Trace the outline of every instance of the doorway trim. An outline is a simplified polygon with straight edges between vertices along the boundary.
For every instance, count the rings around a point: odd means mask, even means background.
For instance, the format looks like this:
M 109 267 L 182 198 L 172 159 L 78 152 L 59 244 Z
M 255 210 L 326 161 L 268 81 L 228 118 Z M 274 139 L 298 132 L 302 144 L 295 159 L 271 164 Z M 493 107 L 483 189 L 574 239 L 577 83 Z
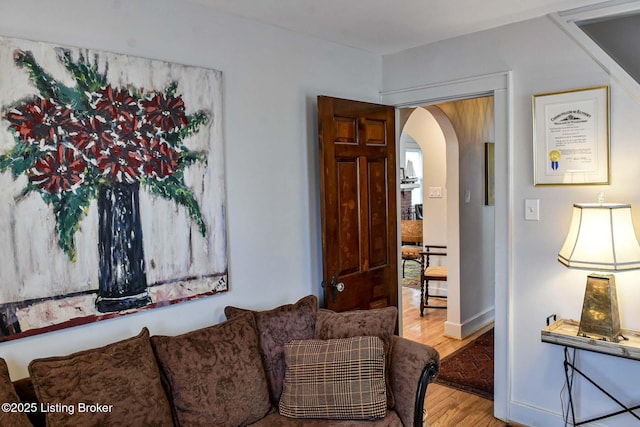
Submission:
M 513 95 L 512 72 L 507 71 L 457 80 L 380 92 L 380 102 L 397 108 L 414 107 L 490 95 L 494 98 L 495 155 L 495 236 L 494 256 L 495 264 L 495 320 L 494 403 L 494 417 L 509 421 L 509 403 L 511 399 L 511 387 L 512 327 L 511 323 L 512 291 L 512 257 L 513 179 L 511 171 L 513 147 Z

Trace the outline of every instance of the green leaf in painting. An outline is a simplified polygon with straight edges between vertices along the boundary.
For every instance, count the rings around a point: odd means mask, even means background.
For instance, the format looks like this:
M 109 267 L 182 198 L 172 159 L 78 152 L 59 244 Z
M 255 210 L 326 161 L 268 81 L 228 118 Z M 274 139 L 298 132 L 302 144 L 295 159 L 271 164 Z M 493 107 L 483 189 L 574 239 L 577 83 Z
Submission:
M 22 174 L 26 172 L 33 164 L 36 160 L 44 154 L 36 145 L 26 144 L 21 143 L 18 141 L 13 148 L 0 156 L 0 171 L 3 172 L 10 168 L 14 179 L 18 178 Z
M 17 66 L 26 68 L 29 72 L 30 80 L 34 83 L 40 94 L 44 98 L 49 98 L 61 105 L 76 105 L 78 99 L 77 92 L 73 89 L 66 86 L 58 82 L 39 65 L 33 56 L 32 52 L 17 50 L 14 54 L 14 60 Z
M 77 62 L 72 61 L 70 51 L 66 49 L 57 49 L 59 59 L 77 82 L 77 88 L 74 92 L 69 94 L 72 98 L 69 103 L 79 109 L 86 110 L 90 109 L 90 101 L 89 94 L 98 90 L 107 84 L 106 73 L 100 73 L 96 64 L 91 64 L 89 60 L 81 54 Z
M 206 123 L 209 118 L 208 114 L 203 111 L 199 111 L 194 114 L 186 116 L 189 124 L 180 130 L 180 139 L 183 139 L 197 132 L 199 127 L 205 123 Z
M 152 193 L 168 200 L 172 200 L 176 203 L 186 208 L 191 219 L 197 224 L 200 234 L 205 238 L 207 233 L 205 224 L 197 201 L 194 197 L 191 191 L 184 182 L 182 172 L 178 172 L 173 175 L 168 177 L 162 181 L 150 180 L 144 182 Z
M 41 193 L 44 200 L 52 205 L 56 219 L 56 230 L 59 237 L 58 242 L 60 247 L 69 257 L 72 261 L 76 261 L 76 250 L 74 237 L 79 228 L 81 220 L 88 210 L 90 204 L 90 200 L 95 197 L 95 190 L 87 186 L 78 188 L 77 191 L 72 191 L 66 192 L 61 195 L 53 195 L 46 193 Z

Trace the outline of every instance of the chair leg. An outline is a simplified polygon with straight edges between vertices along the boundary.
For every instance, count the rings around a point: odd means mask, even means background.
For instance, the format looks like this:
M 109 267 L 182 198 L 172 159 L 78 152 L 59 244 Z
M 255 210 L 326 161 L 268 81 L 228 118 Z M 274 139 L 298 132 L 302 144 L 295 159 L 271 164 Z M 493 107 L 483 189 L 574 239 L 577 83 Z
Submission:
M 404 259 L 403 258 L 402 265 L 402 277 L 404 280 L 405 276 L 405 264 L 406 260 Z
M 429 291 L 428 280 L 425 280 L 426 284 L 425 285 L 425 300 L 424 305 L 426 306 L 428 305 L 429 295 Z
M 440 305 L 433 306 L 429 306 L 428 304 L 428 300 L 430 296 L 429 294 L 428 281 L 429 280 L 425 280 L 426 284 L 425 289 L 425 296 L 424 307 L 430 308 L 445 309 L 448 307 L 446 306 L 438 306 Z M 439 296 L 435 295 L 437 296 L 431 296 L 434 298 L 442 298 L 446 299 L 448 297 L 446 296 Z
M 429 284 L 428 286 L 429 280 L 425 280 L 425 290 L 424 305 L 425 307 L 429 307 L 428 303 L 429 297 Z
M 420 303 L 420 317 L 424 317 L 424 313 L 425 301 L 424 297 L 425 289 L 425 282 L 426 281 L 421 278 Z

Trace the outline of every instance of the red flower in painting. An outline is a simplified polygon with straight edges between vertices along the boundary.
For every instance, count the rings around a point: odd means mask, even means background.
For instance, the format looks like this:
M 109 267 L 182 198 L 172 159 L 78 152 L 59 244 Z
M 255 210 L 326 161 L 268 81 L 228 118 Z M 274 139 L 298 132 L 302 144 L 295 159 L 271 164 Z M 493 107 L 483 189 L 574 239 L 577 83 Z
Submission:
M 97 161 L 97 165 L 99 170 L 102 175 L 114 178 L 118 182 L 124 182 L 133 183 L 140 180 L 141 168 L 144 160 L 143 155 L 139 152 L 138 147 L 131 144 L 114 144 L 101 154 Z
M 114 136 L 121 142 L 130 144 L 139 145 L 140 133 L 141 131 L 140 122 L 137 117 L 133 117 L 131 120 L 127 120 L 119 122 L 113 131 Z
M 28 171 L 28 177 L 30 181 L 38 187 L 47 192 L 53 194 L 65 191 L 69 191 L 78 186 L 84 181 L 83 174 L 88 164 L 78 155 L 76 151 L 61 144 L 59 144 L 56 151 L 47 153 L 44 157 L 35 161 L 33 165 Z
M 80 123 L 80 127 L 78 132 L 71 136 L 70 140 L 77 149 L 82 152 L 91 160 L 97 159 L 100 155 L 101 151 L 106 150 L 113 142 L 113 137 L 110 125 L 104 121 L 104 119 L 98 116 L 84 118 Z
M 151 140 L 145 140 L 145 144 L 143 150 L 146 162 L 144 166 L 144 172 L 149 176 L 155 176 L 160 179 L 165 178 L 175 173 L 179 168 L 180 152 L 169 146 L 167 142 L 159 138 L 154 138 Z
M 138 100 L 131 95 L 130 91 L 123 89 L 113 89 L 111 84 L 97 91 L 97 99 L 95 102 L 95 110 L 101 115 L 110 120 L 133 120 L 139 109 Z
M 185 112 L 185 106 L 181 96 L 176 97 L 170 96 L 166 98 L 164 95 L 155 93 L 152 98 L 146 100 L 142 100 L 141 103 L 146 115 L 146 120 L 150 123 L 166 132 L 186 126 L 188 122 Z
M 45 139 L 52 141 L 57 133 L 65 128 L 72 129 L 74 125 L 70 109 L 56 105 L 49 98 L 36 98 L 28 103 L 24 103 L 15 108 L 10 110 L 6 115 L 7 120 L 12 124 L 9 126 L 19 133 L 22 137 L 23 142 L 32 139 L 38 141 Z

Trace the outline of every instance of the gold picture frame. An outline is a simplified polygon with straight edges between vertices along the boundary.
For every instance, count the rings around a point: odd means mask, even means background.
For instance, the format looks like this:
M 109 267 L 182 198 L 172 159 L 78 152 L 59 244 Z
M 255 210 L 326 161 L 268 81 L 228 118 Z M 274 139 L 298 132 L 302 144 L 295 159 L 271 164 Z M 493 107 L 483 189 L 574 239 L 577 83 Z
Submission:
M 609 158 L 609 85 L 537 94 L 533 96 L 533 144 L 534 166 L 534 185 L 607 185 L 610 181 Z

